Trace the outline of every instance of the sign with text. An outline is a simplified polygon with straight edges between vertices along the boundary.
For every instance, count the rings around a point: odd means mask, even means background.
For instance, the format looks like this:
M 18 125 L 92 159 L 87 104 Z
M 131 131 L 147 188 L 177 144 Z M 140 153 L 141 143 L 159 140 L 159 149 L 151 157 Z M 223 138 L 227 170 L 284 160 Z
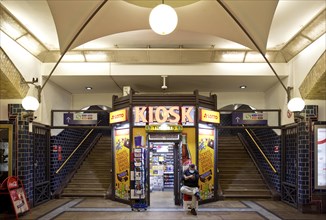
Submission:
M 77 112 L 79 113 L 64 113 L 64 124 L 69 125 L 92 125 L 97 124 L 97 113 L 83 113 Z
M 112 112 L 110 112 L 110 124 L 115 123 L 123 122 L 127 121 L 128 117 L 127 116 L 127 108 L 119 110 Z
M 133 109 L 134 126 L 135 125 L 139 126 L 149 124 L 149 125 L 154 124 L 161 124 L 165 123 L 176 124 L 180 124 L 188 126 L 194 126 L 194 114 L 195 110 L 194 106 L 152 106 L 135 106 Z
M 203 128 L 199 128 L 198 133 L 199 131 L 198 138 L 198 159 L 199 165 L 198 163 L 199 180 L 200 196 L 202 200 L 210 199 L 214 197 L 214 171 L 214 167 L 215 159 L 214 161 L 215 149 L 215 128 L 207 129 Z
M 200 109 L 200 121 L 204 122 L 215 123 L 220 123 L 220 113 L 215 111 L 203 109 Z
M 161 125 L 146 125 L 145 128 L 146 131 L 149 132 L 165 131 L 166 132 L 181 132 L 183 128 L 182 125 L 173 125 L 163 124 Z
M 254 113 L 256 112 L 251 113 L 237 112 L 233 112 L 232 115 L 232 124 L 235 125 L 240 125 L 244 124 L 253 125 L 267 125 L 268 120 L 267 119 L 267 115 L 263 113 Z
M 129 142 L 130 136 L 129 128 L 119 129 L 116 127 L 113 134 L 115 136 L 113 137 L 114 143 L 114 147 L 113 149 L 115 157 L 114 163 L 115 189 L 115 197 L 126 200 L 130 199 L 129 198 L 130 182 L 130 146 Z

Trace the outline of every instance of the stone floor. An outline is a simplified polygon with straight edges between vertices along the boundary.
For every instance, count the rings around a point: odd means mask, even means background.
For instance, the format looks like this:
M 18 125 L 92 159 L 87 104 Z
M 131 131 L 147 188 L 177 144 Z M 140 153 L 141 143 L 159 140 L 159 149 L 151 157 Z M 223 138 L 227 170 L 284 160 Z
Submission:
M 151 206 L 146 210 L 138 211 L 132 211 L 129 205 L 119 203 L 101 198 L 62 198 L 49 201 L 32 209 L 28 212 L 19 217 L 19 219 L 26 220 L 34 219 L 43 220 L 57 219 L 60 220 L 83 220 L 89 219 L 93 220 L 124 219 L 140 219 L 144 220 L 149 219 L 151 220 L 156 219 L 177 219 L 181 220 L 202 219 L 227 220 L 256 220 L 271 219 L 275 220 L 282 219 L 291 220 L 289 219 L 308 220 L 326 219 L 326 215 L 316 214 L 304 214 L 292 207 L 280 201 L 261 200 L 249 201 L 238 201 L 234 200 L 226 201 L 220 201 L 199 206 L 198 215 L 194 216 L 189 213 L 178 206 L 174 206 L 172 196 L 172 192 L 155 192 L 151 194 Z M 0 219 L 15 219 L 15 216 L 1 213 Z

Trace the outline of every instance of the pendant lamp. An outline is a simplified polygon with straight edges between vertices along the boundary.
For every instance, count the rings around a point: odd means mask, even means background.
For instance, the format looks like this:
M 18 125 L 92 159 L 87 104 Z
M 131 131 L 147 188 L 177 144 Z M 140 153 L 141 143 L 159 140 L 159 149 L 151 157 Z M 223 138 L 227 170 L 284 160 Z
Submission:
M 178 21 L 178 17 L 175 10 L 170 6 L 163 3 L 159 5 L 152 9 L 152 10 L 149 17 L 149 22 L 151 27 L 154 32 L 160 35 L 167 35 L 173 32 L 175 29 L 177 25 Z

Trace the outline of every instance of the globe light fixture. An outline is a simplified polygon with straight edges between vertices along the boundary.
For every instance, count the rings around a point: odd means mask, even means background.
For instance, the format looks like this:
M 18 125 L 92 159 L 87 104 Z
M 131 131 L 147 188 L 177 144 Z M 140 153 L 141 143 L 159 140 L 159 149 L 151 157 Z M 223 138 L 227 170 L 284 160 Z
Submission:
M 305 105 L 305 103 L 303 99 L 299 97 L 294 97 L 296 98 L 293 98 L 289 101 L 287 105 L 289 110 L 292 112 L 300 112 L 304 109 Z
M 152 10 L 149 17 L 149 23 L 151 27 L 154 32 L 160 35 L 167 35 L 173 32 L 175 29 L 177 25 L 178 21 L 178 17 L 175 10 L 170 6 L 165 4 L 161 4 L 152 9 Z
M 35 111 L 37 110 L 39 106 L 39 102 L 38 101 L 35 97 L 31 96 L 26 96 L 22 101 L 22 105 L 25 110 L 28 111 Z

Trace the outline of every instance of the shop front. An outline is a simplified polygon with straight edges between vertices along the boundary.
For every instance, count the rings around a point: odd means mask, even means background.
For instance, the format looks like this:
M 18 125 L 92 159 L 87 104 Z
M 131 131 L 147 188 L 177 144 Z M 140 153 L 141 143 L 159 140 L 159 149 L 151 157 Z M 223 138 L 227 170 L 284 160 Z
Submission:
M 182 196 L 180 192 L 182 173 L 192 163 L 196 165 L 200 175 L 199 185 L 201 198 L 201 204 L 217 200 L 217 136 L 216 124 L 219 123 L 219 113 L 215 111 L 216 107 L 216 96 L 207 97 L 201 96 L 196 92 L 191 95 L 159 95 L 155 96 L 143 95 L 132 95 L 119 98 L 113 96 L 113 110 L 110 114 L 110 124 L 112 124 L 113 158 L 114 163 L 113 168 L 114 177 L 112 191 L 115 200 L 131 204 L 137 201 L 153 207 L 165 198 L 168 204 L 182 205 Z

